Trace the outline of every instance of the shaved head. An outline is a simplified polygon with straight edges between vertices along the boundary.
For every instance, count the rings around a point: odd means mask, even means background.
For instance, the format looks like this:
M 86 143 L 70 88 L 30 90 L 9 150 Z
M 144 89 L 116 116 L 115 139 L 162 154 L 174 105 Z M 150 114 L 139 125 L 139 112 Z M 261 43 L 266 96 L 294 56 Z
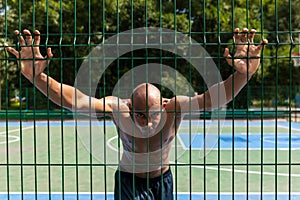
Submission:
M 162 117 L 164 110 L 161 100 L 161 94 L 158 88 L 151 84 L 147 83 L 144 83 L 137 86 L 134 90 L 132 95 L 131 104 L 129 107 L 131 111 L 133 111 L 132 115 L 136 126 L 140 131 L 141 134 L 145 136 L 153 135 L 157 134 L 162 126 L 158 125 L 165 122 L 165 117 Z
M 159 89 L 153 85 L 149 83 L 145 83 L 138 85 L 134 90 L 132 96 L 132 100 L 135 108 L 139 107 L 140 108 L 144 108 L 147 106 L 146 103 L 148 103 L 148 107 L 150 106 L 150 107 L 155 104 L 160 104 L 161 95 Z

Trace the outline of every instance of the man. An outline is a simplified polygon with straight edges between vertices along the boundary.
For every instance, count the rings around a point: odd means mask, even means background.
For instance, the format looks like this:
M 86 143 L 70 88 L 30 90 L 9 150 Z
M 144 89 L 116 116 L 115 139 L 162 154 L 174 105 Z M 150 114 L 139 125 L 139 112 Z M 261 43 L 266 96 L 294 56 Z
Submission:
M 40 53 L 39 47 L 40 41 L 40 31 L 34 30 L 34 39 L 28 30 L 23 31 L 25 38 L 21 36 L 19 31 L 14 31 L 19 38 L 22 47 L 20 52 L 10 47 L 5 48 L 12 54 L 21 59 L 19 64 L 23 75 L 29 80 L 34 83 L 39 90 L 50 98 L 53 102 L 70 110 L 89 110 L 91 106 L 98 114 L 105 113 L 111 116 L 115 124 L 120 129 L 120 136 L 123 146 L 123 152 L 119 168 L 115 174 L 115 199 L 173 199 L 173 183 L 172 174 L 169 165 L 169 154 L 171 147 L 172 141 L 185 114 L 190 108 L 191 103 L 196 103 L 199 110 L 207 110 L 215 108 L 211 102 L 213 97 L 212 93 L 217 90 L 220 85 L 225 88 L 225 99 L 220 99 L 219 106 L 223 105 L 232 100 L 245 85 L 251 76 L 256 72 L 259 67 L 260 61 L 260 55 L 262 47 L 268 43 L 266 39 L 258 46 L 253 45 L 254 36 L 256 31 L 253 28 L 248 34 L 248 29 L 244 28 L 241 33 L 237 27 L 234 32 L 234 38 L 237 45 L 235 54 L 233 59 L 229 54 L 229 51 L 226 47 L 224 54 L 229 65 L 234 66 L 236 72 L 218 85 L 212 86 L 207 92 L 192 97 L 180 96 L 169 99 L 162 98 L 160 91 L 156 87 L 149 83 L 141 84 L 135 88 L 130 99 L 120 99 L 117 97 L 110 96 L 99 99 L 87 96 L 73 87 L 65 84 L 60 83 L 48 76 L 43 72 L 53 55 L 50 48 L 47 49 L 47 56 L 43 57 Z

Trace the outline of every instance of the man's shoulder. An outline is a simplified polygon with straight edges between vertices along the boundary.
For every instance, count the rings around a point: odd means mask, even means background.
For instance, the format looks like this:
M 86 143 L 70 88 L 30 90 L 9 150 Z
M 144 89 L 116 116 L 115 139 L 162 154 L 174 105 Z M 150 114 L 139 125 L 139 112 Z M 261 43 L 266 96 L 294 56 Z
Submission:
M 101 99 L 97 99 L 99 100 L 102 100 L 107 102 L 108 103 L 123 104 L 129 104 L 131 102 L 130 99 L 124 99 L 114 96 L 107 96 Z
M 186 96 L 176 96 L 170 99 L 167 99 L 163 98 L 164 103 L 166 103 L 166 109 L 170 109 L 174 110 L 175 108 L 179 108 L 182 103 L 189 101 L 190 97 Z
M 163 98 L 163 101 L 168 103 L 177 102 L 186 101 L 190 99 L 191 97 L 180 95 L 176 96 L 175 96 L 170 99 Z

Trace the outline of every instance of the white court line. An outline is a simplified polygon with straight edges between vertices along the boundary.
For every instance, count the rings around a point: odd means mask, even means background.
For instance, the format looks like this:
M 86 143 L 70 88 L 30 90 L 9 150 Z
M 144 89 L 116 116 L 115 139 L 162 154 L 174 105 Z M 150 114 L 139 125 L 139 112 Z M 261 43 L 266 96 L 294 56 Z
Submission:
M 6 132 L 7 131 L 0 132 L 0 135 L 3 134 L 15 132 L 20 131 L 20 130 L 20 128 L 16 129 L 9 130 Z M 21 130 L 23 130 L 21 131 L 26 130 L 34 127 L 32 126 L 28 126 L 30 127 L 22 128 Z
M 182 148 L 184 149 L 182 150 L 189 150 L 188 146 L 187 148 L 186 146 L 182 139 L 179 135 L 180 134 L 176 134 L 176 138 L 179 142 L 180 143 Z M 193 149 L 192 148 L 192 150 L 193 150 Z
M 246 194 L 253 195 L 261 195 L 259 194 L 268 195 L 277 195 L 275 194 L 284 195 L 290 195 L 288 194 L 295 195 L 300 195 L 300 192 L 290 192 L 292 193 L 286 192 L 261 192 L 263 193 L 259 192 L 234 192 L 235 195 L 248 195 Z M 175 193 L 174 191 L 174 194 L 182 194 L 184 195 L 189 194 L 202 195 L 206 194 L 211 195 L 219 195 L 217 194 L 226 195 L 232 195 L 233 193 L 233 192 L 191 192 L 179 192 Z M 106 194 L 111 195 L 115 193 L 113 192 L 72 192 L 50 192 L 50 194 L 91 194 L 97 194 L 104 195 Z M 23 194 L 29 194 L 29 195 L 36 194 L 49 194 L 49 192 L 23 192 Z M 9 194 L 22 194 L 21 192 L 9 192 Z M 8 192 L 0 192 L 0 195 L 4 195 L 8 194 Z
M 12 140 L 8 140 L 8 143 L 11 143 L 16 142 L 20 140 L 20 137 L 19 136 L 9 135 L 7 134 L 20 131 L 20 129 L 19 127 L 18 129 L 14 129 L 6 131 L 0 132 L 0 136 L 4 136 L 5 137 L 7 136 L 9 138 L 13 138 Z M 33 126 L 31 126 L 29 127 L 23 128 L 21 129 L 22 131 L 25 130 L 33 128 Z M 0 142 L 0 146 L 1 144 L 5 144 L 7 143 L 6 140 L 2 142 Z
M 300 129 L 298 128 L 293 127 L 289 127 L 282 125 L 277 125 L 277 127 L 285 128 L 285 129 L 289 130 L 300 131 Z M 291 133 L 294 134 L 300 134 L 298 133 Z M 274 127 L 274 128 L 276 127 L 272 126 L 270 127 Z
M 218 168 L 206 166 L 194 166 L 194 165 L 190 167 L 195 168 L 204 169 L 219 171 L 217 170 L 228 172 L 241 173 L 246 174 L 250 174 L 265 175 L 276 176 L 291 177 L 300 177 L 300 174 L 289 174 L 283 173 L 265 172 L 264 170 L 262 174 L 260 171 L 257 171 L 241 170 L 226 168 Z M 189 163 L 184 163 L 176 162 L 179 164 L 187 164 Z M 170 161 L 170 163 L 175 164 L 173 161 Z
M 115 136 L 111 138 L 107 141 L 107 145 L 110 149 L 115 151 L 118 152 L 119 150 L 112 145 L 111 142 L 119 137 L 117 136 Z M 181 148 L 183 148 L 185 150 L 189 150 L 189 148 L 184 147 L 184 144 L 181 138 L 179 136 L 178 139 L 181 144 Z M 172 145 L 172 147 L 177 147 L 174 145 Z M 193 148 L 192 150 L 194 150 Z
M 111 149 L 117 152 L 120 151 L 112 145 L 111 144 L 112 141 L 118 138 L 118 136 L 115 136 L 111 138 L 107 141 L 107 146 Z
M 189 194 L 196 195 L 215 195 L 222 196 L 222 195 L 226 196 L 241 195 L 247 196 L 268 195 L 272 195 L 276 196 L 280 195 L 287 196 L 291 195 L 292 196 L 299 196 L 300 192 L 252 192 L 226 192 L 177 192 L 172 194 L 180 196 L 183 195 L 191 195 Z M 114 192 L 66 192 L 22 192 L 9 192 L 10 195 L 50 195 L 48 194 L 55 195 L 91 195 L 89 194 L 96 195 L 104 195 L 113 196 Z M 8 192 L 0 192 L 0 198 L 1 200 L 1 195 L 8 195 Z
M 240 173 L 247 174 L 267 175 L 274 176 L 292 177 L 300 177 L 300 174 L 289 174 L 283 173 L 265 172 L 264 170 L 262 174 L 261 171 L 253 171 L 241 170 L 226 168 L 218 168 L 206 166 L 194 166 L 194 165 L 190 167 L 195 168 L 204 169 L 219 171 L 217 170 L 228 172 Z M 113 150 L 118 152 L 118 149 L 117 149 L 111 145 L 111 141 L 117 138 L 119 136 L 115 136 L 111 138 L 107 141 L 107 146 Z M 187 163 L 183 163 L 177 162 L 179 164 L 189 164 Z M 171 161 L 169 162 L 173 164 L 176 162 Z
M 230 147 L 215 147 L 217 144 L 220 138 L 219 136 L 214 145 L 213 146 L 204 148 L 205 147 L 191 147 L 195 141 L 192 141 L 192 143 L 187 145 L 185 144 L 180 135 L 188 135 L 188 133 L 180 133 L 182 134 L 177 134 L 177 137 L 180 142 L 181 145 L 184 150 L 207 150 L 211 151 L 228 150 L 232 151 L 233 150 L 247 150 L 249 151 L 254 150 L 273 151 L 275 150 L 275 146 L 274 148 L 256 147 L 246 147 L 242 148 Z M 268 134 L 264 134 L 260 141 L 263 139 L 265 142 L 275 144 L 277 143 L 271 140 L 268 140 L 270 138 L 274 139 L 268 135 L 271 133 L 266 133 Z M 276 151 L 299 150 L 300 150 L 300 147 L 290 148 L 283 147 L 281 148 L 277 147 Z M 282 142 L 278 141 L 277 144 L 289 144 L 289 142 Z M 249 135 L 246 133 L 240 133 L 237 135 Z M 284 138 L 282 137 L 284 133 L 280 133 L 279 138 Z M 265 139 L 266 137 L 267 139 L 266 141 Z M 226 135 L 227 133 L 223 134 Z M 196 136 L 198 135 L 196 134 L 195 134 Z M 274 135 L 276 134 L 271 134 Z

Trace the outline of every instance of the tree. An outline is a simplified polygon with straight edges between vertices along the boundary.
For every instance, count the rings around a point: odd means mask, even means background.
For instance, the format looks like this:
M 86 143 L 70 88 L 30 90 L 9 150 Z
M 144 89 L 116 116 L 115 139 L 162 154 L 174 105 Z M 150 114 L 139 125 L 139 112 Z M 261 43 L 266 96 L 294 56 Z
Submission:
M 16 82 L 12 81 L 17 78 L 17 67 L 14 63 L 10 61 L 9 56 L 4 50 L 4 45 L 10 42 L 11 40 L 7 39 L 9 34 L 7 29 L 8 25 L 8 24 L 13 22 L 16 15 L 10 8 L 10 6 L 5 4 L 6 3 L 2 1 L 4 0 L 0 0 L 0 26 L 1 30 L 3 30 L 1 35 L 0 38 L 0 86 L 0 108 L 1 110 L 2 96 L 2 88 L 9 87 L 9 86 L 14 87 Z
M 12 46 L 18 41 L 12 34 L 14 29 L 22 29 L 26 28 L 30 30 L 39 29 L 42 34 L 42 46 L 51 46 L 54 54 L 51 66 L 46 72 L 56 79 L 68 84 L 73 84 L 78 69 L 84 59 L 93 48 L 104 40 L 120 32 L 134 28 L 149 26 L 162 27 L 178 31 L 189 35 L 204 46 L 207 51 L 214 59 L 224 78 L 233 72 L 222 57 L 224 49 L 227 45 L 234 51 L 232 36 L 235 27 L 241 27 L 256 28 L 259 33 L 255 43 L 259 43 L 263 37 L 269 39 L 269 45 L 265 48 L 262 69 L 251 79 L 251 84 L 259 87 L 262 83 L 266 86 L 274 86 L 274 77 L 279 73 L 277 84 L 288 85 L 299 85 L 299 70 L 295 69 L 291 71 L 289 67 L 291 63 L 290 56 L 297 41 L 295 38 L 296 34 L 288 35 L 293 31 L 300 29 L 299 25 L 300 15 L 297 11 L 300 0 L 289 1 L 261 0 L 246 1 L 240 0 L 230 0 L 218 1 L 208 0 L 204 1 L 194 0 L 187 1 L 181 0 L 177 1 L 161 0 L 110 0 L 92 0 L 86 1 L 82 0 L 72 1 L 39 0 L 31 1 L 9 0 L 1 0 L 0 9 L 0 25 L 2 32 L 1 43 L 6 41 Z M 198 92 L 203 92 L 206 88 L 200 75 L 194 72 L 185 60 L 177 58 L 171 53 L 157 50 L 149 49 L 149 62 L 162 62 L 156 58 L 161 55 L 165 57 L 174 57 L 174 59 L 162 59 L 163 64 L 175 67 L 180 73 L 184 74 Z M 130 70 L 132 65 L 136 66 L 145 63 L 145 50 L 140 50 L 126 55 L 111 64 L 106 73 L 106 88 L 111 88 L 116 84 L 118 77 Z M 1 59 L 1 80 L 7 80 L 9 86 L 19 82 L 19 76 L 14 59 L 4 57 L 7 56 L 2 47 L 0 51 Z M 239 95 L 235 102 L 235 107 L 241 108 L 247 106 L 245 95 Z M 260 98 L 260 90 L 255 90 L 250 98 Z M 22 79 L 22 87 L 33 87 L 26 80 Z M 272 94 L 263 97 L 269 99 L 274 98 Z M 279 93 L 277 98 L 284 98 L 284 94 Z M 130 59 L 132 55 L 143 59 Z M 98 86 L 103 87 L 103 80 Z M 106 94 L 112 92 L 107 89 Z

